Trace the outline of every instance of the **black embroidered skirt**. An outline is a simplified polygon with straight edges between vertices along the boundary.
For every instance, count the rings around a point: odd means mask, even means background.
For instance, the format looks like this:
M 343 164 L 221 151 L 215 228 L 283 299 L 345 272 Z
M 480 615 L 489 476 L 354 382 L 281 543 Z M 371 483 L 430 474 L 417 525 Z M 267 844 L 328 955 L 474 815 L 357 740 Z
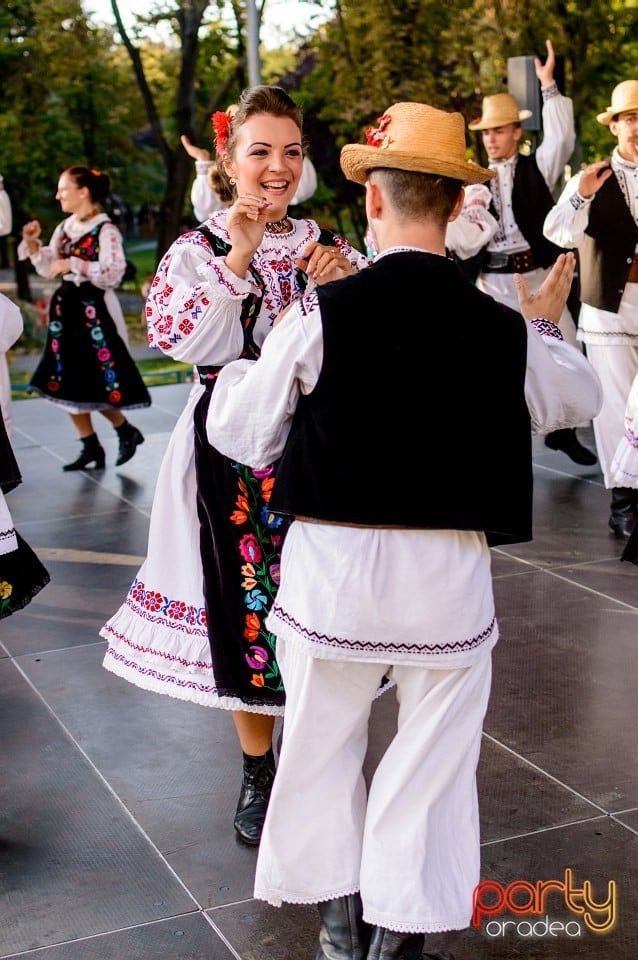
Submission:
M 198 510 L 205 604 L 214 676 L 220 696 L 237 697 L 250 706 L 279 706 L 284 704 L 284 689 L 275 656 L 275 637 L 263 625 L 278 586 L 282 542 L 290 521 L 271 513 L 268 505 L 274 477 L 274 466 L 260 472 L 232 461 L 222 455 L 209 444 L 206 435 L 206 417 L 214 383 L 210 383 L 197 405 L 194 415 Z
M 18 549 L 9 553 L 0 555 L 0 619 L 5 618 L 25 607 L 50 580 L 49 574 L 34 552 L 16 531 Z
M 41 358 L 28 388 L 31 392 L 37 392 L 54 402 L 87 411 L 108 408 L 136 408 L 150 406 L 151 399 L 139 372 L 105 305 L 104 292 L 88 282 L 77 285 L 72 282 L 63 282 L 51 298 L 46 344 Z

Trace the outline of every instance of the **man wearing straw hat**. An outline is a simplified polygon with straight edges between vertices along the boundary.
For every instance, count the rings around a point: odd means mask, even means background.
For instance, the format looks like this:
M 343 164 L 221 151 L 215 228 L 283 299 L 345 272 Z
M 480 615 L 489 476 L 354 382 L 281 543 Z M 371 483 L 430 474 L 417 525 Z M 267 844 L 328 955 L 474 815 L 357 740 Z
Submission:
M 365 186 L 367 218 L 379 253 L 366 271 L 313 289 L 279 318 L 257 362 L 230 362 L 220 374 L 209 413 L 208 438 L 224 453 L 257 469 L 280 458 L 269 507 L 294 518 L 283 551 L 280 584 L 267 624 L 274 633 L 287 696 L 281 756 L 258 855 L 254 896 L 272 903 L 318 903 L 321 920 L 317 960 L 410 960 L 436 956 L 436 934 L 469 926 L 473 891 L 480 878 L 479 824 L 475 776 L 490 685 L 491 650 L 498 639 L 488 546 L 531 539 L 532 480 L 530 429 L 566 427 L 596 413 L 601 399 L 597 379 L 581 352 L 564 342 L 556 326 L 572 282 L 573 254 L 562 255 L 535 296 L 520 276 L 522 315 L 480 292 L 445 254 L 446 226 L 463 204 L 463 185 L 488 180 L 491 172 L 466 161 L 463 115 L 403 101 L 388 108 L 362 144 L 347 144 L 340 155 L 345 176 Z M 363 771 L 371 706 L 385 677 L 395 684 L 400 705 L 397 729 L 366 790 Z
M 519 145 L 523 132 L 521 122 L 531 116 L 530 110 L 520 109 L 516 100 L 509 92 L 483 97 L 482 116 L 468 125 L 470 130 L 481 131 L 491 170 L 496 174 L 489 186 L 491 193 L 490 210 L 498 221 L 498 229 L 486 245 L 478 261 L 480 268 L 476 282 L 480 289 L 513 308 L 517 309 L 517 293 L 513 276 L 518 272 L 524 273 L 529 289 L 536 292 L 561 250 L 543 237 L 543 220 L 554 201 L 552 192 L 574 148 L 575 136 L 572 100 L 560 94 L 554 78 L 555 56 L 551 40 L 546 40 L 547 56 L 545 63 L 535 58 L 535 73 L 541 85 L 543 140 L 534 153 L 528 156 L 519 153 Z M 561 450 L 577 463 L 590 466 L 596 463 L 596 455 L 582 445 L 573 429 L 552 432 L 545 437 L 545 444 L 552 449 Z M 576 328 L 569 311 L 565 308 L 560 324 L 561 332 L 570 343 L 576 345 Z M 466 195 L 466 207 L 478 200 L 471 188 Z M 460 219 L 457 232 L 462 231 L 464 222 Z
M 614 453 L 623 435 L 625 406 L 634 377 L 638 368 L 638 80 L 625 80 L 613 89 L 610 106 L 596 117 L 598 122 L 608 127 L 618 142 L 609 159 L 588 165 L 570 180 L 545 222 L 545 234 L 554 242 L 568 248 L 578 248 L 581 262 L 581 307 L 578 336 L 587 346 L 587 353 L 603 384 L 604 400 L 602 410 L 593 423 L 606 488 L 611 489 L 610 530 L 620 538 L 629 537 L 638 516 L 638 489 L 614 486 L 611 469 Z

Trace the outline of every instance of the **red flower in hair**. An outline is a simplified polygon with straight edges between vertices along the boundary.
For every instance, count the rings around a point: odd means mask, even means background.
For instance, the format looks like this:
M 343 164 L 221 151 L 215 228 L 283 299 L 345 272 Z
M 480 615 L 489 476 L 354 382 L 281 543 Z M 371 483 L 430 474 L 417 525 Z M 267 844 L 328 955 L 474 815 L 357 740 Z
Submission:
M 215 111 L 211 117 L 211 121 L 215 136 L 215 144 L 219 153 L 223 153 L 226 149 L 228 142 L 232 117 L 229 113 L 221 111 Z
M 390 115 L 382 115 L 377 121 L 379 125 L 377 128 L 369 127 L 365 132 L 367 144 L 374 147 L 380 147 L 386 145 L 387 136 L 384 132 L 392 119 Z

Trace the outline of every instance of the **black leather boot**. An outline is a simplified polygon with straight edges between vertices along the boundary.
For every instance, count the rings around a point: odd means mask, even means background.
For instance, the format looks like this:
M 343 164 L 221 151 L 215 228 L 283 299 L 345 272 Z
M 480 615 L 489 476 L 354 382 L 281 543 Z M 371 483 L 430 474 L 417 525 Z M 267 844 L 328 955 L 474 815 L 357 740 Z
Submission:
M 99 441 L 96 433 L 93 433 L 86 437 L 80 438 L 83 445 L 83 449 L 79 457 L 74 461 L 63 466 L 64 471 L 73 471 L 86 469 L 89 464 L 94 464 L 94 469 L 103 469 L 105 465 L 105 452 Z
M 425 934 L 419 933 L 402 933 L 394 932 L 382 927 L 373 927 L 371 942 L 367 956 L 367 960 L 454 960 L 453 955 L 448 952 L 434 953 L 422 953 L 425 942 Z
M 638 489 L 617 487 L 611 489 L 611 502 L 609 522 L 610 531 L 616 536 L 622 538 L 628 538 L 634 529 L 638 515 Z
M 260 841 L 275 773 L 274 753 L 270 749 L 265 755 L 253 757 L 243 753 L 243 779 L 234 822 L 234 828 L 240 840 L 247 845 L 256 846 Z
M 371 927 L 363 921 L 363 910 L 360 895 L 356 893 L 319 903 L 318 907 L 322 922 L 319 934 L 319 946 L 315 960 L 366 960 L 371 936 Z
M 545 436 L 545 445 L 552 450 L 559 450 L 563 452 L 575 462 L 582 465 L 591 466 L 597 463 L 597 456 L 591 451 L 582 445 L 578 439 L 575 429 L 566 429 L 557 430 L 549 433 Z
M 144 442 L 144 437 L 138 429 L 126 420 L 119 426 L 115 428 L 119 439 L 119 448 L 118 457 L 116 461 L 116 466 L 120 466 L 130 460 L 135 453 L 137 446 Z

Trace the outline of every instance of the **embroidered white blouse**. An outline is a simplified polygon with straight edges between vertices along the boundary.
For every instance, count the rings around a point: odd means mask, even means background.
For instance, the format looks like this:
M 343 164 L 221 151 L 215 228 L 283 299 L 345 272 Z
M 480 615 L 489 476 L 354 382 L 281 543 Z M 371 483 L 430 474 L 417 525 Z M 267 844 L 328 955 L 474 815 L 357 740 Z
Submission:
M 305 647 L 310 655 L 321 658 L 367 660 L 384 663 L 413 663 L 447 669 L 468 666 L 496 643 L 498 637 L 490 570 L 490 552 L 483 534 L 475 532 L 362 528 L 294 521 L 284 542 L 280 588 L 266 624 L 273 632 Z M 291 308 L 264 342 L 260 361 L 239 360 L 224 367 L 214 391 L 208 418 L 208 440 L 224 454 L 256 468 L 269 464 L 281 456 L 299 395 L 310 393 L 318 380 L 323 354 L 321 317 L 317 298 L 311 295 Z M 575 425 L 596 415 L 603 400 L 598 378 L 581 352 L 564 342 L 556 326 L 543 321 L 528 325 L 528 348 L 525 392 L 534 430 L 541 433 Z M 405 247 L 381 252 L 380 257 Z
M 195 230 L 179 237 L 165 255 L 154 278 L 146 305 L 146 315 L 149 344 L 183 362 L 220 366 L 238 357 L 243 349 L 244 333 L 240 320 L 243 302 L 247 296 L 258 292 L 259 288 L 252 274 L 240 278 L 226 266 L 225 256 L 215 256 L 202 234 Z M 263 301 L 253 329 L 254 343 L 260 347 L 280 311 L 303 292 L 298 286 L 298 272 L 294 262 L 311 242 L 319 240 L 320 228 L 313 220 L 291 220 L 292 232 L 288 234 L 265 235 L 251 262 L 265 282 Z M 229 243 L 229 235 L 226 227 L 227 211 L 222 209 L 206 221 L 212 233 Z M 370 261 L 344 241 L 339 247 L 357 270 L 365 266 Z
M 60 248 L 63 232 L 72 240 L 78 240 L 99 224 L 104 224 L 100 232 L 98 260 L 93 262 L 73 256 L 69 258 L 69 271 L 62 279 L 79 284 L 88 280 L 97 288 L 105 291 L 105 304 L 124 343 L 128 345 L 128 335 L 122 309 L 115 290 L 119 286 L 126 269 L 126 261 L 121 233 L 106 213 L 95 215 L 90 221 L 83 221 L 74 214 L 56 226 L 48 245 L 44 245 L 39 241 L 38 250 L 30 256 L 25 240 L 20 241 L 17 252 L 19 260 L 30 259 L 39 275 L 47 277 L 49 268 L 52 262 L 60 258 Z

